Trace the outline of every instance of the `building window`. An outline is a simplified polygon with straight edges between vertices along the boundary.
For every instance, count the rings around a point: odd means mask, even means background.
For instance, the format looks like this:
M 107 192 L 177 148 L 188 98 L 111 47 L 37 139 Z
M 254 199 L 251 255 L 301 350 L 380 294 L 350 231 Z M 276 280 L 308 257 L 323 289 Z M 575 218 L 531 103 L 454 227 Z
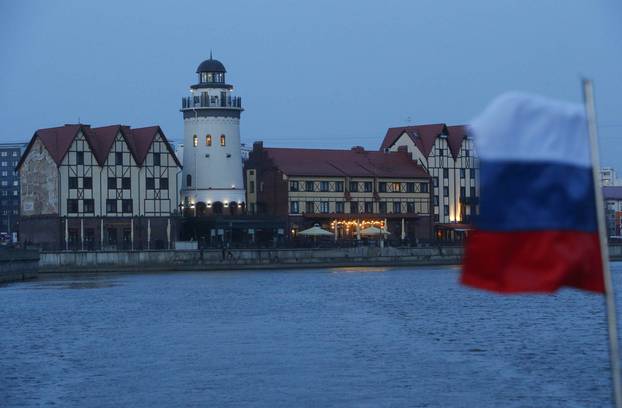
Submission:
M 186 178 L 186 185 L 187 187 L 191 187 L 192 185 L 192 178 L 190 174 L 188 174 Z
M 8 153 L 6 151 L 2 151 L 1 154 L 2 157 L 6 157 Z
M 115 152 L 115 165 L 123 165 L 123 153 L 121 152 Z
M 470 152 L 469 149 L 465 149 L 464 152 L 465 157 L 469 157 L 470 156 Z
M 357 201 L 351 201 L 350 204 L 350 213 L 353 214 L 358 214 L 359 210 L 359 205 Z
M 155 188 L 155 179 L 152 177 L 147 177 L 146 180 L 146 189 L 150 190 L 154 190 Z
M 197 147 L 198 145 L 198 138 L 196 134 L 194 135 L 193 136 L 193 147 Z
M 249 193 L 253 194 L 255 191 L 255 182 L 251 180 L 250 182 L 249 180 Z
M 414 193 L 415 191 L 415 183 L 413 182 L 407 182 L 406 185 L 406 192 L 409 193 Z
M 84 177 L 83 180 L 83 188 L 86 189 L 92 189 L 93 187 L 92 177 Z
M 68 199 L 67 202 L 67 209 L 68 213 L 77 213 L 78 211 L 78 200 L 76 199 Z
M 299 185 L 298 181 L 290 181 L 290 191 L 294 192 L 298 192 L 299 190 Z
M 460 171 L 460 178 L 463 179 L 466 177 L 466 170 L 463 168 L 461 168 Z
M 212 136 L 211 134 L 207 134 L 206 136 L 206 140 L 205 142 L 207 147 L 212 146 Z
M 438 178 L 434 177 L 433 180 L 433 185 L 434 187 L 438 187 L 439 183 Z
M 466 187 L 462 186 L 460 188 L 460 199 L 464 199 L 466 196 Z
M 387 203 L 383 201 L 381 202 L 379 202 L 379 213 L 384 214 L 388 213 L 387 212 Z
M 378 186 L 379 188 L 379 192 L 386 192 L 387 190 L 387 183 L 385 182 L 379 182 Z
M 393 212 L 396 213 L 401 213 L 401 202 L 393 202 Z
M 19 182 L 16 180 L 14 181 L 13 182 L 13 186 L 18 186 Z
M 449 177 L 449 170 L 448 168 L 444 168 L 443 171 L 443 177 L 444 179 L 448 179 Z
M 8 175 L 7 172 L 8 171 L 2 171 L 2 176 L 5 177 Z
M 434 217 L 435 222 L 439 222 L 439 214 L 435 214 Z
M 106 212 L 109 213 L 117 213 L 117 200 L 115 199 L 107 199 L 106 202 Z
M 401 183 L 397 182 L 392 182 L 394 183 L 390 183 L 390 191 L 395 192 L 401 192 Z
M 475 178 L 476 174 L 476 172 L 474 168 L 470 168 L 472 169 L 469 169 L 470 173 L 470 178 L 473 179 Z
M 449 205 L 444 205 L 444 216 L 449 216 Z
M 291 201 L 290 204 L 290 213 L 293 214 L 298 214 L 299 212 L 299 202 L 297 201 Z
M 367 192 L 372 192 L 373 188 L 373 183 L 369 181 L 365 181 L 367 182 L 364 182 L 364 191 Z
M 76 163 L 79 165 L 83 165 L 84 163 L 84 152 L 77 152 L 76 155 Z
M 344 182 L 342 181 L 336 181 L 335 184 L 335 191 L 338 192 L 343 192 L 344 190 Z
M 162 165 L 161 164 L 161 158 L 160 153 L 153 153 L 153 165 L 158 166 Z
M 159 186 L 160 190 L 168 190 L 169 187 L 168 178 L 160 178 L 159 182 L 160 184 Z
M 444 156 L 444 149 L 440 148 L 439 150 L 438 148 L 439 154 L 439 156 L 442 157 Z
M 423 193 L 428 193 L 428 183 L 420 183 L 419 188 L 420 186 L 420 192 Z
M 314 182 L 312 181 L 306 181 L 305 184 L 305 191 L 310 192 L 314 191 Z
M 409 213 L 415 213 L 415 203 L 413 202 L 407 202 L 406 205 L 406 212 Z
M 335 203 L 335 212 L 338 213 L 344 213 L 344 202 L 342 201 L 338 201 L 336 202 Z
M 69 187 L 69 189 L 77 189 L 78 187 L 78 178 L 76 177 L 69 177 L 68 183 Z
M 373 212 L 373 202 L 371 201 L 366 201 L 364 204 L 364 212 L 368 214 L 374 213 Z
M 320 190 L 321 192 L 325 192 L 329 191 L 329 182 L 327 181 L 321 181 L 320 184 Z
M 122 180 L 122 189 L 131 189 L 131 179 L 128 177 L 123 177 Z
M 122 212 L 125 213 L 131 213 L 133 210 L 133 200 L 131 199 L 123 199 L 122 202 Z
M 433 198 L 433 205 L 435 205 L 435 206 L 439 204 L 439 197 L 438 195 L 434 195 Z
M 109 190 L 112 190 L 117 188 L 117 179 L 114 177 L 108 177 L 107 185 Z
M 86 213 L 94 213 L 94 200 L 92 199 L 85 199 L 83 202 L 83 212 Z
M 305 212 L 308 213 L 314 213 L 314 202 L 312 201 L 307 201 L 306 204 Z
M 221 146 L 225 146 L 226 144 L 226 137 L 223 133 L 220 137 L 220 144 Z
M 443 186 L 443 196 L 447 196 L 445 197 L 449 196 L 449 189 L 446 185 L 444 188 Z
M 2 186 L 8 186 L 8 182 L 5 180 L 4 179 L 1 183 Z
M 349 184 L 349 191 L 352 192 L 358 192 L 358 182 L 354 181 L 351 181 Z
M 475 197 L 476 195 L 476 187 L 472 186 L 471 188 L 470 186 L 470 197 Z
M 323 213 L 329 213 L 329 202 L 327 201 L 323 201 L 321 202 L 320 203 L 320 212 Z

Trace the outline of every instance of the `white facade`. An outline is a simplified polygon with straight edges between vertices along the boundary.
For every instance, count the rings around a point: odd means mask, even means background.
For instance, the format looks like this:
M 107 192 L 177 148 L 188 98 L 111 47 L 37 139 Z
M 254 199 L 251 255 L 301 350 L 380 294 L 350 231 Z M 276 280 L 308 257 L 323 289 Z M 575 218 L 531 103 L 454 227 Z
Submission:
M 443 224 L 460 223 L 469 223 L 477 212 L 479 192 L 479 168 L 474 143 L 470 137 L 464 136 L 455 152 L 452 152 L 448 138 L 448 128 L 443 125 L 438 134 L 432 139 L 432 146 L 428 152 L 422 152 L 415 142 L 416 138 L 420 137 L 415 130 L 411 129 L 402 131 L 400 135 L 391 145 L 385 147 L 392 152 L 405 147 L 412 157 L 416 161 L 426 169 L 432 177 L 433 185 L 432 205 L 435 222 Z
M 617 178 L 616 170 L 614 168 L 608 167 L 604 167 L 606 168 L 601 168 L 600 172 L 601 186 L 616 186 L 620 185 L 620 184 Z
M 231 203 L 243 204 L 245 200 L 240 137 L 240 115 L 242 111 L 240 98 L 232 96 L 233 87 L 225 83 L 225 70 L 221 63 L 210 58 L 202 63 L 197 71 L 199 78 L 199 83 L 191 87 L 191 96 L 183 98 L 181 111 L 184 117 L 183 166 L 181 201 L 186 206 L 192 207 L 198 203 L 205 203 L 208 208 L 217 203 L 221 203 L 226 207 Z

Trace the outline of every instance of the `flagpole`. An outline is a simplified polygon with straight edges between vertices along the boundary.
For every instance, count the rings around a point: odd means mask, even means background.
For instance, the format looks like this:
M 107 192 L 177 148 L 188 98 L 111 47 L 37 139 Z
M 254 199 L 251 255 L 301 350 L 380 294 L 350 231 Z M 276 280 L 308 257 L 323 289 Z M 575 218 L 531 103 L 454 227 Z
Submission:
M 620 364 L 618 342 L 617 321 L 615 300 L 611 275 L 609 264 L 609 259 L 604 212 L 604 205 L 600 183 L 599 171 L 600 167 L 597 137 L 597 128 L 593 89 L 593 84 L 591 80 L 583 79 L 583 94 L 588 123 L 588 129 L 590 145 L 593 180 L 595 195 L 601 257 L 602 261 L 604 278 L 607 322 L 609 342 L 610 365 L 611 365 L 614 402 L 615 408 L 622 408 L 622 389 L 620 375 Z

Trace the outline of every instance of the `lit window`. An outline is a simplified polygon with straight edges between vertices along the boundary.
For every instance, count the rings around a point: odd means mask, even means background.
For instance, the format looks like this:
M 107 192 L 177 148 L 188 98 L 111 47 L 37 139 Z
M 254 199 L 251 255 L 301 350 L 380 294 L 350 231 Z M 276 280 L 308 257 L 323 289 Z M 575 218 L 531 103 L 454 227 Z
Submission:
M 193 138 L 193 146 L 196 147 L 198 146 L 198 139 L 197 135 L 194 135 Z
M 211 146 L 212 144 L 212 137 L 209 133 L 207 136 L 206 134 L 206 146 Z
M 220 144 L 221 146 L 225 146 L 226 144 L 226 138 L 224 134 L 220 136 Z

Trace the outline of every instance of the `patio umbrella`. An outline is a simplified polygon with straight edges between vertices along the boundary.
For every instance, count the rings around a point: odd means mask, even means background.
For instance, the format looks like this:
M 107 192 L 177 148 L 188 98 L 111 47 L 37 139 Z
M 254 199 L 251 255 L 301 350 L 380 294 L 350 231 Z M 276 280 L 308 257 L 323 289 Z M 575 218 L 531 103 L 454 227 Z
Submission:
M 372 226 L 362 230 L 361 235 L 369 236 L 382 235 L 389 235 L 390 233 L 379 228 L 375 227 Z
M 315 237 L 320 236 L 333 236 L 333 233 L 324 229 L 320 228 L 318 224 L 315 224 L 314 226 L 308 229 L 299 232 L 299 235 L 307 236 L 311 236 Z

